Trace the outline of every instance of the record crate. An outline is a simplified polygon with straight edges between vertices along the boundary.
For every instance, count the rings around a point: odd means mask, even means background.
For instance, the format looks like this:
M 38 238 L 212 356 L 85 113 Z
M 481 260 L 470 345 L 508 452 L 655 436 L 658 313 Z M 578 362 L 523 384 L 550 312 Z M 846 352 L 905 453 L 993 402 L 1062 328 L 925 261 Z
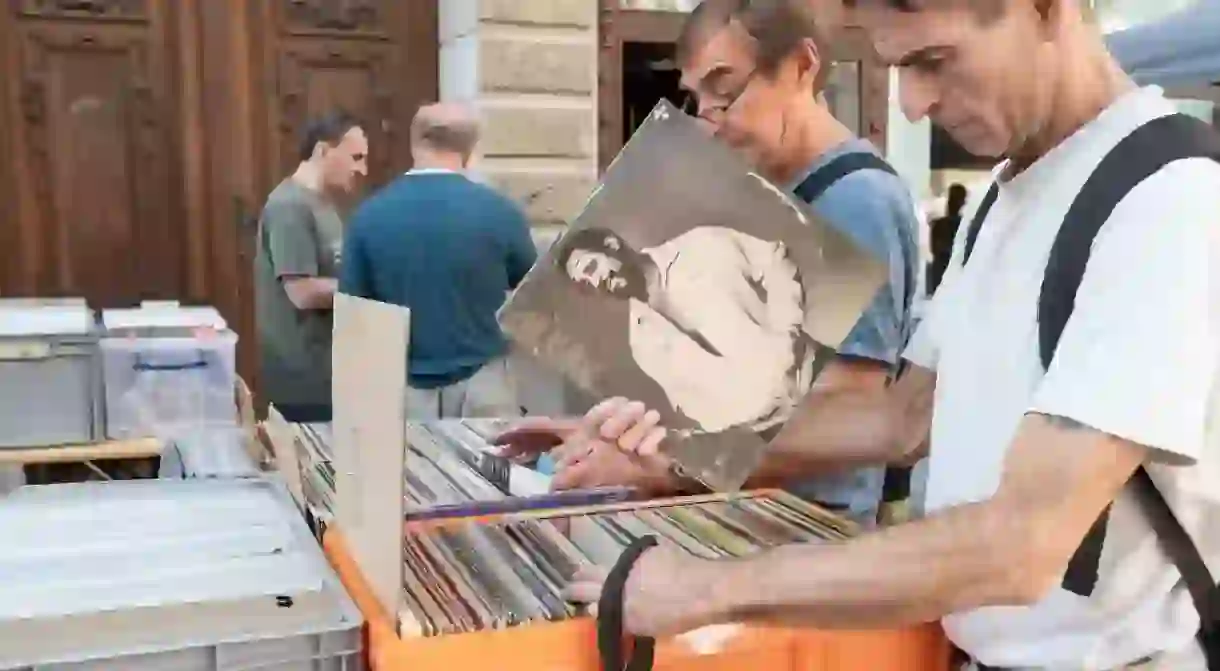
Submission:
M 780 671 L 948 671 L 949 646 L 937 624 L 897 630 L 860 631 L 823 631 L 799 628 L 729 624 L 707 627 L 658 643 L 655 667 L 658 671 L 734 671 L 751 667 Z M 356 560 L 341 529 L 330 528 L 324 538 L 325 552 L 367 620 L 370 666 L 374 671 L 445 670 L 476 660 L 497 659 L 497 668 L 509 671 L 601 671 L 593 618 L 581 617 L 554 623 L 525 624 L 500 630 L 430 636 L 399 636 L 398 613 L 387 611 Z M 742 499 L 781 498 L 790 496 L 781 492 L 763 491 L 734 495 L 713 495 L 595 506 L 574 510 L 534 511 L 487 517 L 404 524 L 406 532 L 531 519 L 551 519 L 688 506 Z
M 741 499 L 789 496 L 778 491 L 726 494 L 513 513 L 502 515 L 405 523 L 404 512 L 406 380 L 409 310 L 339 294 L 335 300 L 333 445 L 336 489 L 334 521 L 322 536 L 325 553 L 367 621 L 369 663 L 372 671 L 459 671 L 492 662 L 498 671 L 601 671 L 593 618 L 579 617 L 485 630 L 429 636 L 400 635 L 399 617 L 408 604 L 404 569 L 408 556 L 407 536 L 410 532 L 546 518 L 575 518 L 596 514 L 648 511 Z M 892 631 L 848 632 L 731 624 L 704 628 L 658 642 L 654 668 L 663 671 L 738 671 L 754 668 L 770 671 L 949 671 L 949 646 L 937 624 Z

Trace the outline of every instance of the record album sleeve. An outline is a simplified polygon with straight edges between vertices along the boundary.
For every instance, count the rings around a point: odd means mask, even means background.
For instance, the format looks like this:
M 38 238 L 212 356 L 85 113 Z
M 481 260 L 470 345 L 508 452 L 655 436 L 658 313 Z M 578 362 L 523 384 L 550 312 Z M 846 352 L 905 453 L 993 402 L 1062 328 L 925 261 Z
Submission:
M 770 440 L 778 433 L 885 281 L 885 266 L 817 216 L 789 192 L 769 182 L 695 120 L 662 99 L 618 155 L 576 219 L 541 258 L 499 313 L 503 329 L 514 342 L 598 398 L 620 396 L 640 401 L 659 412 L 669 432 L 664 448 L 685 474 L 720 492 L 739 489 L 757 466 Z

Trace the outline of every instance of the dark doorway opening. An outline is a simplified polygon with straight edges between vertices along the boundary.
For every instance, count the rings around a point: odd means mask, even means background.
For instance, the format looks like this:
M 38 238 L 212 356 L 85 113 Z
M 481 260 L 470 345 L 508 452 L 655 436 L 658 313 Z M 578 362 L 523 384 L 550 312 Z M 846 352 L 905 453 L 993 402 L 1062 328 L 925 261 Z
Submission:
M 665 98 L 675 105 L 682 106 L 683 98 L 679 85 L 680 73 L 674 59 L 675 46 L 671 43 L 639 42 L 623 42 L 622 59 L 623 74 L 622 87 L 622 137 L 627 141 L 660 100 Z

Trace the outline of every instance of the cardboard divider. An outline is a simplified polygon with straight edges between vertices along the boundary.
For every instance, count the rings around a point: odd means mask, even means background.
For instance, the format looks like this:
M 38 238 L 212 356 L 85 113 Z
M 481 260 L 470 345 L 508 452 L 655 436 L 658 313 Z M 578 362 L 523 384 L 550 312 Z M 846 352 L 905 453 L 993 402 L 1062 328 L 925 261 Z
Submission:
M 524 625 L 501 630 L 427 637 L 402 637 L 398 614 L 403 610 L 404 532 L 450 525 L 532 518 L 551 518 L 723 500 L 736 494 L 718 494 L 557 510 L 530 511 L 485 517 L 404 523 L 406 361 L 410 313 L 404 309 L 340 295 L 335 300 L 334 391 L 336 521 L 322 536 L 325 553 L 367 620 L 369 661 L 372 671 L 453 671 L 492 665 L 499 671 L 601 671 L 593 619 L 585 617 L 554 623 Z M 949 671 L 949 647 L 938 624 L 893 631 L 847 632 L 732 624 L 709 627 L 658 642 L 655 670 L 662 671 Z M 778 492 L 755 492 L 745 496 L 788 496 Z
M 337 293 L 334 305 L 333 384 L 332 389 L 336 502 L 335 521 L 349 538 L 351 550 L 385 612 L 397 612 L 403 586 L 405 457 L 405 417 L 407 353 L 409 342 L 410 314 L 406 308 Z

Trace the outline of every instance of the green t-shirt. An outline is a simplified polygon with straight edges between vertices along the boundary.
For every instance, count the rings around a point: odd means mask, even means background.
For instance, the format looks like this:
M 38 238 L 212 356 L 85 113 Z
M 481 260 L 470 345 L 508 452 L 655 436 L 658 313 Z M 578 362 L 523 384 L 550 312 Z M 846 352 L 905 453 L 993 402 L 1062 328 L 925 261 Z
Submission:
M 300 310 L 290 300 L 282 284 L 283 279 L 294 277 L 337 278 L 341 254 L 343 224 L 336 210 L 315 193 L 290 178 L 280 183 L 270 195 L 260 217 L 254 278 L 257 328 L 262 366 L 261 393 L 273 404 L 331 404 L 331 366 L 332 310 Z

